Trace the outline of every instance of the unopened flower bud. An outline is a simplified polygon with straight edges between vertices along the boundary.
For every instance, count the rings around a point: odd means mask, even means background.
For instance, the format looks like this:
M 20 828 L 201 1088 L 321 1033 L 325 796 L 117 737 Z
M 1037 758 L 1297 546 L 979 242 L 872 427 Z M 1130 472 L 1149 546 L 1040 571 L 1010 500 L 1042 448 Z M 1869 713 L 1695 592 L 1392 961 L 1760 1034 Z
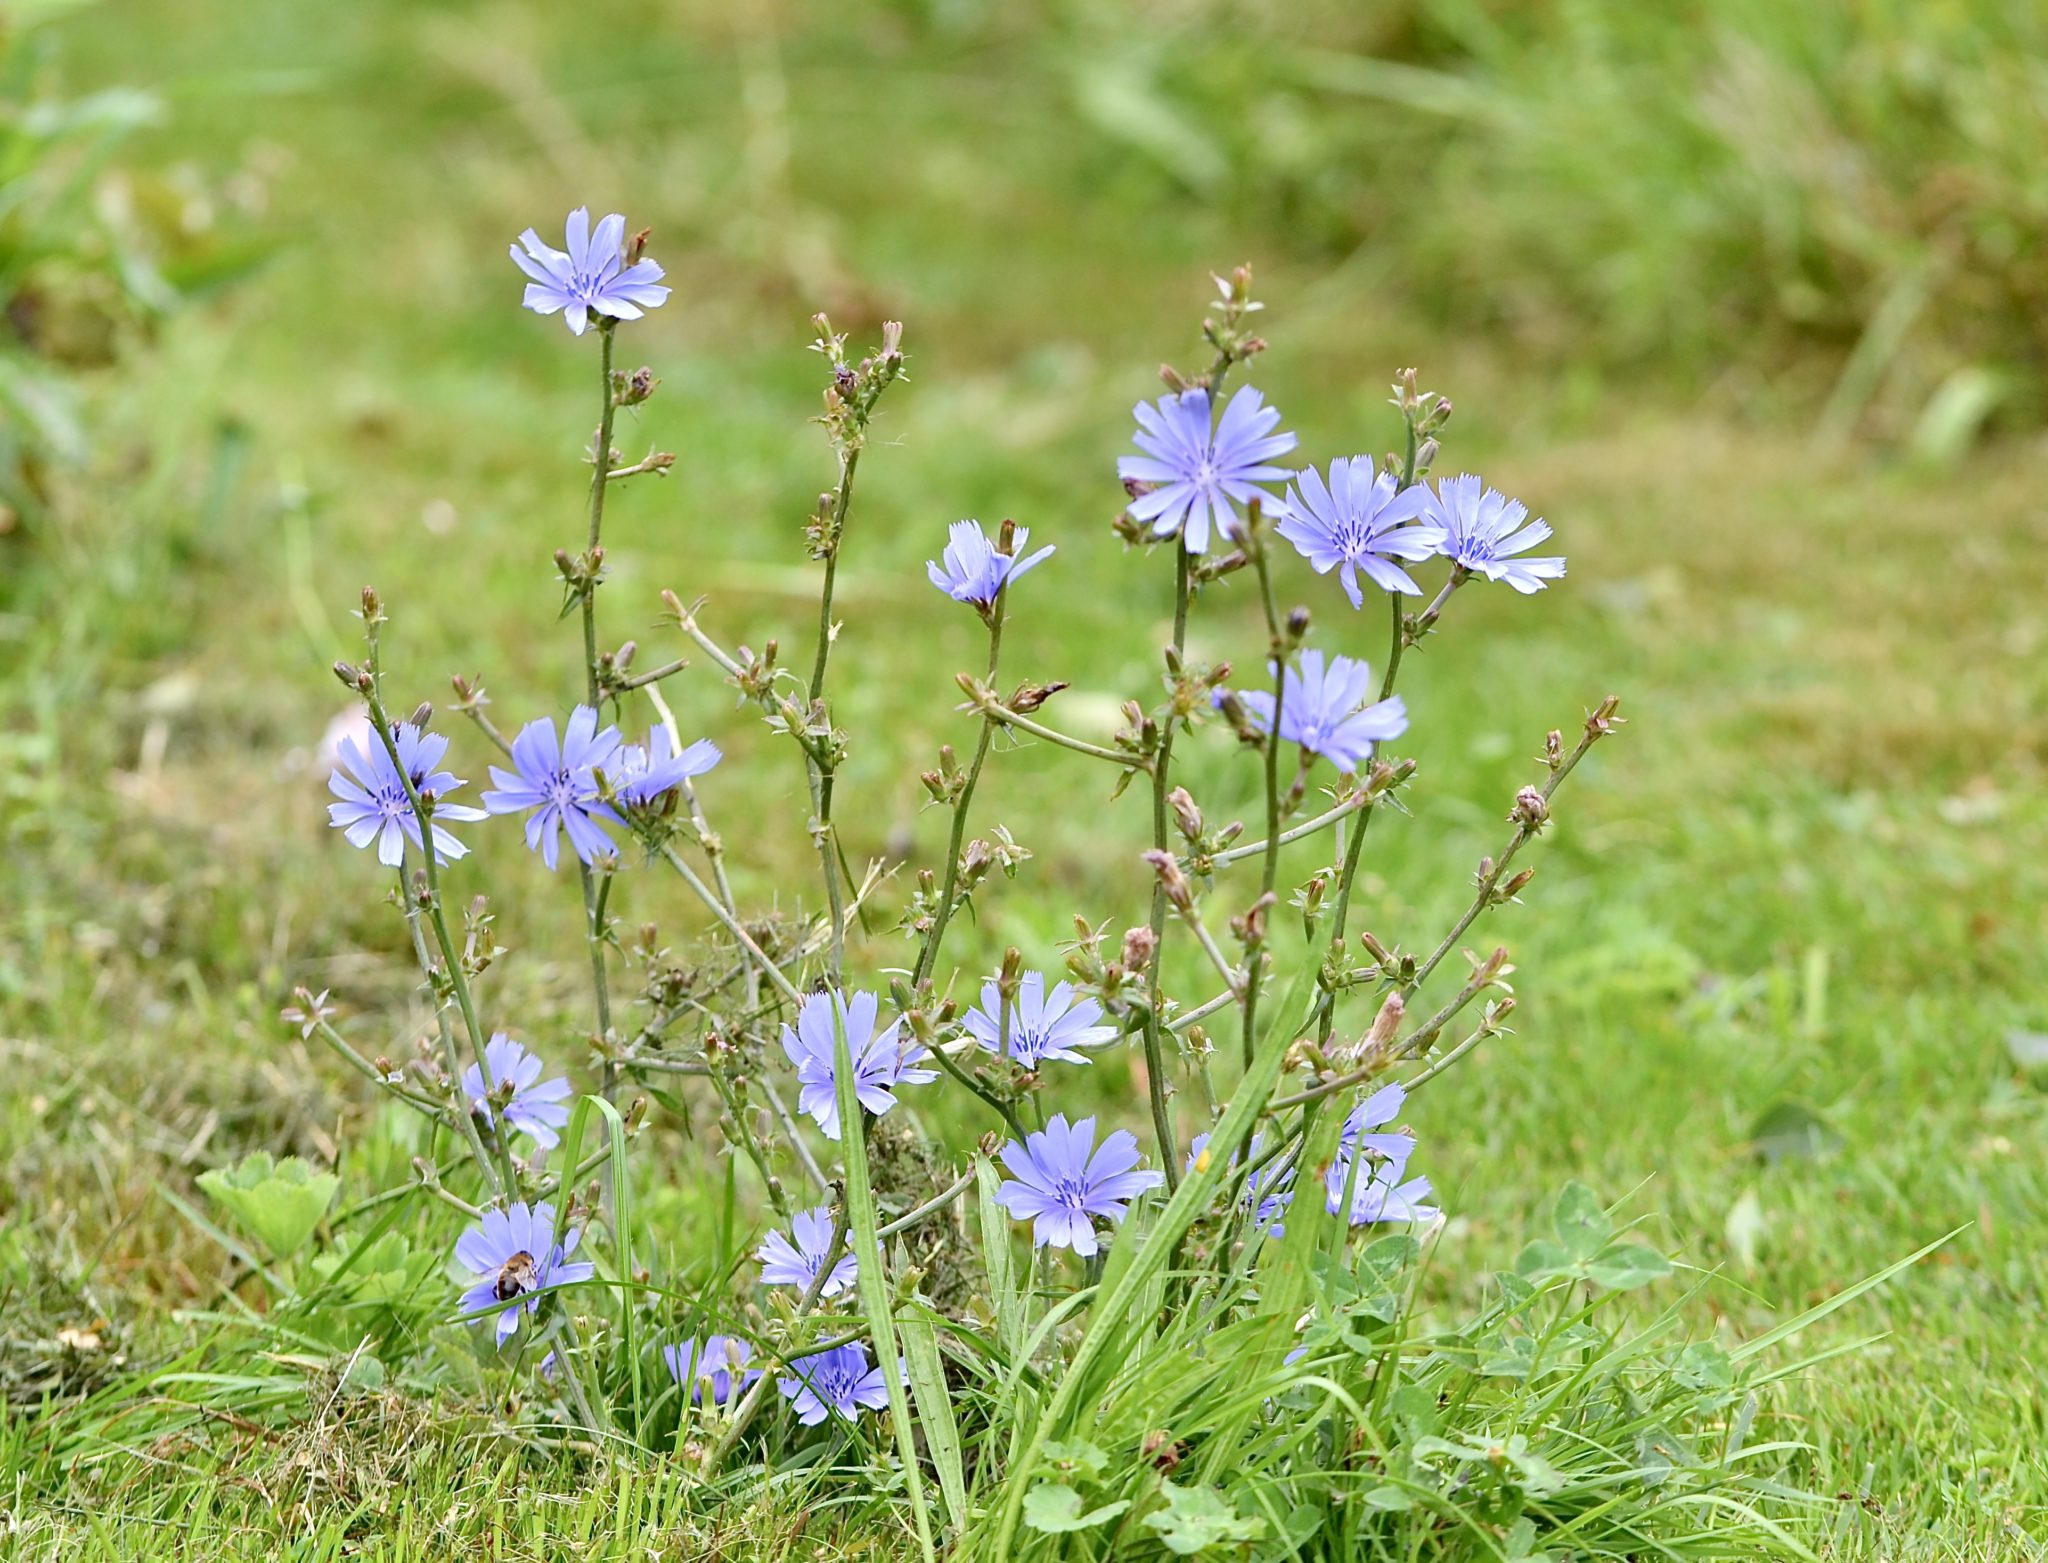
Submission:
M 1010 710 L 1019 714 L 1028 714 L 1037 710 L 1053 696 L 1071 686 L 1067 681 L 1057 680 L 1042 684 L 1022 684 L 1007 703 Z
M 408 719 L 410 725 L 419 729 L 425 729 L 431 721 L 433 713 L 433 705 L 429 702 L 422 702 L 414 711 Z
M 1298 605 L 1289 611 L 1286 621 L 1286 631 L 1290 640 L 1298 643 L 1307 635 L 1311 621 L 1310 610 L 1305 606 Z
M 1391 1045 L 1405 1011 L 1405 1002 L 1398 992 L 1390 992 L 1383 1001 L 1371 1027 L 1363 1040 L 1367 1053 L 1378 1053 Z
M 949 801 L 949 789 L 943 776 L 937 770 L 926 770 L 920 773 L 920 781 L 933 801 L 943 804 Z
M 1418 472 L 1425 471 L 1432 466 L 1440 451 L 1439 442 L 1432 437 L 1423 441 L 1418 448 L 1416 456 L 1416 468 Z
M 1512 899 L 1534 879 L 1535 872 L 1534 868 L 1527 868 L 1517 873 L 1499 887 L 1497 894 L 1501 900 Z
M 1376 965 L 1384 967 L 1395 959 L 1391 953 L 1371 931 L 1361 931 L 1358 937 L 1361 946 Z
M 361 592 L 361 611 L 365 621 L 376 622 L 381 618 L 381 599 L 373 586 L 365 585 Z
M 1202 834 L 1204 821 L 1202 812 L 1185 788 L 1177 786 L 1169 793 L 1166 801 L 1172 809 L 1181 832 L 1192 842 L 1198 840 Z
M 1142 854 L 1143 860 L 1152 866 L 1168 900 L 1175 908 L 1185 914 L 1193 912 L 1192 890 L 1172 853 L 1157 849 L 1150 849 Z
M 1585 726 L 1589 737 L 1596 738 L 1609 735 L 1627 720 L 1618 717 L 1619 696 L 1610 695 L 1604 699 L 1588 717 Z
M 1005 518 L 1000 524 L 997 547 L 999 552 L 1004 555 L 1014 554 L 1017 528 L 1013 518 Z
M 1139 974 L 1149 969 L 1157 946 L 1157 940 L 1150 926 L 1136 926 L 1127 930 L 1122 942 L 1119 963 L 1132 974 Z
M 343 684 L 352 690 L 361 689 L 365 676 L 359 669 L 346 661 L 338 660 L 333 665 L 333 673 Z
M 1525 829 L 1532 831 L 1540 829 L 1549 817 L 1548 803 L 1541 791 L 1533 787 L 1525 787 L 1516 794 L 1514 806 L 1509 818 L 1518 823 Z

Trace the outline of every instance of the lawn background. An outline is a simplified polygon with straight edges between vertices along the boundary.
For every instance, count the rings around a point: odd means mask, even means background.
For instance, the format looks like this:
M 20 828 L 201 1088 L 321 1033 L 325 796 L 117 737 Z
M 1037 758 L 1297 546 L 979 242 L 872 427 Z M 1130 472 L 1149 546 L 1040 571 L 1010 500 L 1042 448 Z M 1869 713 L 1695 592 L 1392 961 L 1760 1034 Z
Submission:
M 332 988 L 401 1046 L 417 1018 L 380 878 L 325 831 L 314 746 L 342 703 L 325 667 L 351 650 L 357 588 L 384 592 L 393 687 L 441 700 L 449 672 L 483 673 L 501 723 L 558 708 L 577 682 L 549 554 L 575 542 L 592 351 L 518 308 L 506 242 L 583 201 L 650 226 L 676 295 L 620 345 L 663 383 L 618 443 L 679 458 L 614 502 L 604 624 L 666 659 L 657 591 L 705 596 L 721 638 L 809 655 L 802 520 L 829 474 L 806 317 L 820 306 L 861 340 L 900 317 L 912 366 L 866 462 L 841 590 L 848 847 L 863 855 L 943 846 L 915 774 L 965 734 L 951 675 L 979 657 L 978 628 L 922 580 L 950 519 L 1012 515 L 1061 553 L 1016 601 L 1009 670 L 1075 680 L 1062 720 L 1104 735 L 1117 699 L 1151 693 L 1171 580 L 1115 542 L 1113 462 L 1159 359 L 1194 364 L 1208 269 L 1252 261 L 1273 347 L 1255 378 L 1317 454 L 1393 444 L 1386 383 L 1407 363 L 1458 403 L 1439 470 L 1476 469 L 1556 524 L 1571 576 L 1533 601 L 1473 588 L 1406 672 L 1415 815 L 1375 830 L 1357 920 L 1387 941 L 1427 946 L 1457 909 L 1545 732 L 1614 691 L 1632 724 L 1571 783 L 1524 902 L 1488 924 L 1518 965 L 1516 1032 L 1418 1099 L 1411 1115 L 1448 1211 L 1440 1284 L 1475 1294 L 1567 1177 L 1590 1183 L 1719 1280 L 1700 1294 L 1698 1328 L 1747 1335 L 1958 1226 L 1942 1252 L 1818 1334 L 1883 1338 L 1790 1386 L 1777 1407 L 1813 1445 L 1811 1484 L 1844 1497 L 1839 1544 L 1875 1556 L 2018 1556 L 2043 1527 L 2043 1095 L 2007 1038 L 2048 1029 L 2047 457 L 2035 419 L 2039 190 L 2012 174 L 2025 144 L 1875 134 L 1851 95 L 1915 57 L 1943 102 L 2042 100 L 1996 61 L 2024 25 L 1992 7 L 1849 7 L 1821 44 L 1746 7 L 1643 21 L 1618 4 L 1565 7 L 1551 24 L 1506 7 L 1410 4 L 1367 19 L 1334 7 L 858 5 L 833 10 L 682 5 L 242 7 L 164 0 L 88 7 L 37 36 L 67 90 L 152 86 L 165 117 L 122 149 L 131 196 L 167 204 L 187 254 L 254 262 L 84 377 L 90 452 L 0 544 L 0 897 L 0 1214 L 9 1361 L 89 1315 L 147 1359 L 172 1307 L 210 1305 L 228 1261 L 157 1195 L 251 1146 L 332 1156 L 363 1120 L 365 1097 L 274 1020 L 294 983 Z M 984 903 L 963 958 L 1015 944 L 1049 965 L 1074 913 L 1128 919 L 1144 895 L 1136 796 L 1111 803 L 1092 769 L 1033 750 L 1002 757 L 976 802 L 1038 855 Z M 797 773 L 701 668 L 672 685 L 679 716 L 733 757 L 705 790 L 749 901 L 809 892 Z M 530 1036 L 565 1054 L 580 1029 L 575 897 L 501 843 L 484 853 L 512 961 L 497 984 Z M 1774 231 L 1697 132 L 1733 80 L 1766 104 L 1822 107 L 1753 157 L 1771 169 L 1815 134 L 1862 153 L 1860 179 L 1817 177 Z M 1215 732 L 1189 760 L 1211 814 L 1253 813 L 1253 769 Z M 1382 656 L 1381 617 L 1351 616 L 1333 583 L 1295 583 L 1327 646 Z M 1198 653 L 1255 656 L 1255 601 L 1229 586 L 1203 604 Z M 1917 228 L 1913 203 L 1961 172 L 1968 223 Z M 667 886 L 636 884 L 634 913 L 687 929 L 697 917 Z M 133 1475 L 106 1481 L 98 1518 L 167 1501 Z M 1 1447 L 28 1483 L 61 1484 L 20 1423 Z M 1885 306 L 1914 274 L 1932 279 L 1905 329 Z M 458 736 L 459 774 L 482 776 L 483 746 Z M 880 933 L 858 955 L 870 971 L 902 948 Z M 1836 243 L 1848 212 L 1879 237 Z

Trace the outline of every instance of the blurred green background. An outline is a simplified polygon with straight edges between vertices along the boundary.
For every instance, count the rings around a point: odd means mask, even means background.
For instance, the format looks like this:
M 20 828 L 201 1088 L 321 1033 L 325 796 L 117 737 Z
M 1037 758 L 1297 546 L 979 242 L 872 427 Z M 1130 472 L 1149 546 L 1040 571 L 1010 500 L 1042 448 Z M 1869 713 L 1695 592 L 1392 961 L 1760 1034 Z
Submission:
M 2041 423 L 2048 330 L 2048 10 L 1981 0 L 1304 4 L 454 4 L 11 3 L 0 6 L 0 1042 L 1 1252 L 36 1284 L 0 1290 L 0 1337 L 22 1351 L 83 1310 L 142 1345 L 164 1305 L 209 1298 L 223 1260 L 154 1194 L 252 1145 L 332 1157 L 349 1146 L 367 1102 L 273 1019 L 294 983 L 330 988 L 395 1053 L 419 1021 L 381 877 L 326 832 L 318 748 L 364 580 L 385 594 L 393 687 L 440 700 L 451 672 L 482 674 L 501 724 L 562 707 L 580 681 L 549 554 L 577 542 L 593 346 L 520 311 L 508 240 L 584 202 L 649 226 L 676 295 L 619 345 L 663 382 L 617 443 L 679 458 L 614 501 L 604 627 L 666 659 L 657 592 L 703 595 L 720 638 L 809 654 L 802 520 L 832 470 L 818 430 L 811 311 L 864 339 L 900 317 L 912 365 L 865 463 L 842 585 L 848 848 L 929 862 L 943 845 L 915 775 L 972 730 L 951 708 L 980 631 L 922 580 L 951 518 L 1013 516 L 1061 553 L 1019 596 L 1005 660 L 1016 675 L 1073 679 L 1061 721 L 1101 737 L 1120 698 L 1152 696 L 1171 573 L 1116 544 L 1114 462 L 1161 358 L 1193 366 L 1208 270 L 1252 262 L 1273 347 L 1254 375 L 1317 460 L 1395 443 L 1386 385 L 1403 364 L 1458 403 L 1439 471 L 1477 470 L 1554 523 L 1572 575 L 1533 601 L 1473 588 L 1407 670 L 1415 815 L 1375 830 L 1358 920 L 1388 942 L 1428 946 L 1455 911 L 1545 733 L 1615 691 L 1633 724 L 1571 783 L 1522 906 L 1488 924 L 1519 966 L 1517 1033 L 1419 1098 L 1411 1115 L 1448 1210 L 1445 1284 L 1476 1291 L 1566 1176 L 1623 1197 L 1705 1269 L 1698 1327 L 1748 1334 L 1951 1229 L 1968 1230 L 1819 1343 L 1889 1333 L 1795 1384 L 1781 1408 L 1840 1512 L 1839 1545 L 1885 1557 L 2005 1555 L 2043 1527 L 2043 1091 L 2048 1060 L 2048 514 Z M 962 959 L 1016 943 L 1050 966 L 1075 914 L 1128 920 L 1144 897 L 1141 800 L 1111 801 L 1094 771 L 1034 749 L 1002 757 L 976 803 L 1037 855 L 984 902 Z M 671 685 L 680 716 L 733 756 L 704 794 L 751 903 L 810 896 L 799 774 L 715 679 L 696 669 Z M 493 998 L 547 1049 L 572 1057 L 582 1010 L 576 897 L 495 834 L 457 888 L 491 885 L 511 947 Z M 1330 648 L 1380 656 L 1386 627 L 1302 571 L 1288 582 Z M 1214 815 L 1253 809 L 1254 768 L 1215 732 L 1190 748 L 1191 783 Z M 1202 603 L 1199 654 L 1256 657 L 1252 594 L 1232 585 Z M 666 883 L 633 882 L 629 915 L 687 932 L 697 915 Z M 855 957 L 873 972 L 903 949 L 880 932 Z M 483 776 L 483 746 L 458 734 L 459 774 Z

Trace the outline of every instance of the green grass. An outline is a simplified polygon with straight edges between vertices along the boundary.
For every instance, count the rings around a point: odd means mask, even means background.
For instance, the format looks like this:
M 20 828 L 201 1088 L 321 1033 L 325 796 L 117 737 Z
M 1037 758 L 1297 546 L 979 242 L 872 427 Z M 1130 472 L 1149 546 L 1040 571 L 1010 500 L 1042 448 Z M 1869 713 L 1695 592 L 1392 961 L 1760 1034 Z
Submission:
M 325 831 L 310 747 L 342 703 L 325 667 L 354 649 L 348 612 L 365 579 L 385 593 L 393 688 L 442 699 L 448 672 L 483 673 L 502 721 L 556 707 L 575 682 L 574 633 L 536 634 L 558 601 L 548 554 L 576 540 L 588 352 L 516 310 L 505 238 L 585 197 L 651 222 L 679 294 L 621 350 L 655 365 L 663 390 L 619 444 L 677 451 L 676 475 L 615 502 L 606 624 L 667 658 L 656 593 L 703 594 L 722 638 L 809 652 L 802 518 L 828 479 L 805 316 L 821 303 L 860 332 L 900 315 L 913 365 L 866 463 L 844 585 L 849 845 L 863 855 L 942 845 L 915 773 L 967 735 L 950 676 L 980 655 L 971 616 L 943 612 L 921 575 L 948 519 L 1010 514 L 1062 549 L 1010 631 L 1009 668 L 1078 682 L 1053 708 L 1070 727 L 1106 735 L 1114 699 L 1150 693 L 1171 592 L 1107 533 L 1127 412 L 1159 357 L 1190 360 L 1204 268 L 1254 258 L 1274 346 L 1257 377 L 1315 451 L 1392 443 L 1384 383 L 1407 361 L 1459 402 L 1442 467 L 1479 469 L 1557 524 L 1573 574 L 1533 602 L 1469 590 L 1408 669 L 1414 816 L 1377 825 L 1355 920 L 1387 941 L 1426 947 L 1455 912 L 1545 731 L 1617 691 L 1633 724 L 1572 780 L 1524 901 L 1480 930 L 1514 950 L 1516 1032 L 1418 1097 L 1411 1115 L 1452 1221 L 1430 1271 L 1434 1307 L 1474 1308 L 1568 1177 L 1648 1213 L 1658 1242 L 1721 1274 L 1682 1304 L 1686 1327 L 1734 1345 L 1960 1226 L 1945 1250 L 1801 1339 L 1799 1353 L 1880 1335 L 1772 1390 L 1770 1415 L 1811 1447 L 1792 1474 L 1836 1503 L 1817 1544 L 1838 1555 L 1925 1559 L 2017 1555 L 2044 1536 L 2043 1085 L 2011 1062 L 2006 1033 L 2048 1030 L 2048 614 L 2040 595 L 2042 453 L 2017 442 L 1939 477 L 1813 451 L 1798 426 L 1636 396 L 1567 335 L 1529 354 L 1402 310 L 1369 273 L 1180 189 L 1069 111 L 1057 29 L 929 26 L 907 9 L 775 37 L 713 10 L 617 4 L 600 32 L 534 5 L 462 14 L 376 4 L 324 15 L 185 3 L 105 6 L 62 31 L 73 81 L 158 80 L 177 110 L 151 155 L 264 179 L 268 271 L 171 322 L 154 354 L 90 386 L 97 455 L 35 527 L 0 538 L 0 898 L 0 1259 L 5 1381 L 90 1387 L 112 1353 L 161 1371 L 216 1309 L 232 1262 L 162 1196 L 252 1146 L 341 1160 L 355 1198 L 404 1178 L 407 1148 L 375 1126 L 365 1094 L 274 1020 L 294 983 L 331 988 L 394 1056 L 423 1024 L 378 878 Z M 25 1411 L 0 1424 L 0 1507 L 51 1555 L 153 1556 L 165 1527 L 208 1515 L 227 1556 L 288 1527 L 315 1558 L 365 1534 L 404 1557 L 495 1534 L 500 1556 L 629 1556 L 661 1538 L 734 1556 L 892 1555 L 853 1515 L 804 1516 L 809 1473 L 742 1510 L 716 1509 L 659 1460 L 541 1460 L 450 1385 L 432 1413 L 399 1395 L 336 1406 L 309 1391 L 280 1429 L 217 1421 L 73 1472 Z M 1071 920 L 1138 916 L 1140 798 L 1110 802 L 1090 769 L 1035 750 L 999 757 L 976 804 L 1038 854 L 963 930 L 962 964 L 1014 943 L 1048 963 Z M 672 686 L 684 725 L 717 734 L 734 758 L 707 793 L 750 905 L 810 892 L 798 773 L 697 669 Z M 572 1058 L 584 1021 L 577 907 L 562 883 L 500 849 L 488 866 L 508 958 L 493 997 L 535 1043 Z M 1211 814 L 1257 810 L 1249 766 L 1214 732 L 1187 761 Z M 1232 585 L 1203 605 L 1197 649 L 1247 660 L 1259 643 L 1252 593 Z M 711 1201 L 673 1193 L 643 1212 L 687 1259 Z M 1307 593 L 1324 635 L 1381 654 L 1329 583 Z M 636 883 L 634 913 L 684 933 L 700 921 L 677 891 Z M 1821 1155 L 1759 1153 L 1771 1124 L 1811 1127 Z M 1141 1097 L 1109 1062 L 1100 1083 L 1137 1119 Z M 882 933 L 855 953 L 866 971 L 901 958 Z M 98 1353 L 57 1348 L 64 1327 L 98 1329 Z

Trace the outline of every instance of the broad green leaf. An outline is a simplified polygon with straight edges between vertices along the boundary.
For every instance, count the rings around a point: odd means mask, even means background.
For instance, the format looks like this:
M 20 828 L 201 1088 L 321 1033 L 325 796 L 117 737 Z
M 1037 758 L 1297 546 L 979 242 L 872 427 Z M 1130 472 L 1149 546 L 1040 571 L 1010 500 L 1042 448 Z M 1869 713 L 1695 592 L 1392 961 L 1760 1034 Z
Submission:
M 199 1175 L 198 1185 L 275 1258 L 290 1257 L 308 1241 L 332 1202 L 341 1181 L 334 1174 L 316 1173 L 297 1156 L 276 1161 L 266 1152 L 251 1152 L 234 1169 L 218 1169 Z
M 1254 1540 L 1265 1532 L 1265 1521 L 1258 1517 L 1242 1517 L 1210 1486 L 1180 1486 L 1167 1480 L 1160 1489 L 1167 1506 L 1144 1517 L 1143 1525 L 1158 1532 L 1167 1549 L 1179 1555 L 1192 1555 L 1216 1544 Z
M 1023 1506 L 1023 1522 L 1037 1531 L 1057 1534 L 1091 1528 L 1119 1515 L 1130 1507 L 1130 1500 L 1118 1500 L 1084 1513 L 1080 1493 L 1065 1484 L 1043 1483 L 1026 1494 Z
M 1100 1475 L 1109 1462 L 1107 1453 L 1091 1441 L 1077 1440 L 1050 1440 L 1041 1448 L 1043 1457 L 1054 1464 L 1086 1472 L 1090 1475 Z
M 1611 1289 L 1624 1290 L 1641 1286 L 1669 1275 L 1672 1267 L 1665 1256 L 1642 1244 L 1618 1243 L 1609 1246 L 1584 1268 L 1590 1280 Z
M 1612 1236 L 1612 1223 L 1597 1197 L 1582 1184 L 1572 1182 L 1567 1184 L 1557 1200 L 1553 1217 L 1553 1227 L 1557 1240 L 1575 1260 L 1588 1260 L 1600 1252 Z

